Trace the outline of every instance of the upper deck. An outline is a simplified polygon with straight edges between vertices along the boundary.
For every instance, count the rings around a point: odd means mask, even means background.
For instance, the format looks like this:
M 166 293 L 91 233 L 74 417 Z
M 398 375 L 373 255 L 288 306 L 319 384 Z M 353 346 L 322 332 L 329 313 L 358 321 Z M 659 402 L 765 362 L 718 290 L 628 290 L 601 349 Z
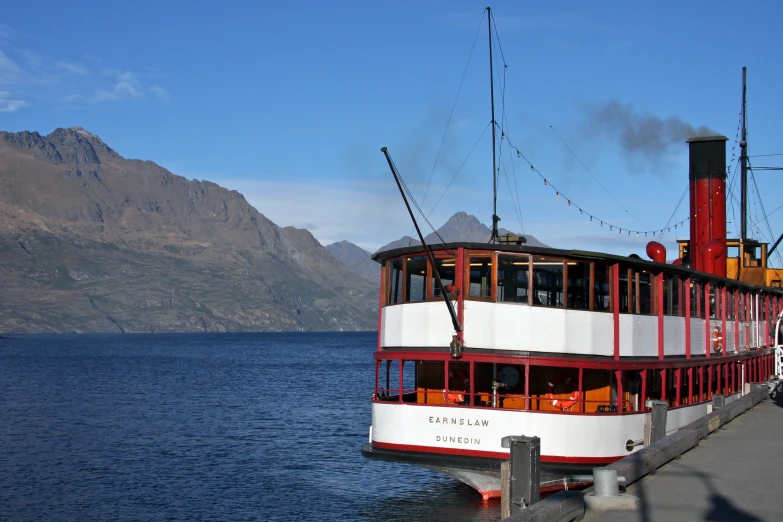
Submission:
M 599 253 L 501 244 L 451 243 L 432 245 L 437 270 L 456 309 L 463 330 L 460 334 L 466 350 L 524 354 L 651 358 L 704 356 L 737 353 L 769 345 L 774 321 L 783 306 L 782 289 L 761 286 L 669 264 Z M 419 245 L 377 253 L 373 258 L 382 264 L 379 349 L 446 349 L 453 333 L 452 323 L 423 248 Z

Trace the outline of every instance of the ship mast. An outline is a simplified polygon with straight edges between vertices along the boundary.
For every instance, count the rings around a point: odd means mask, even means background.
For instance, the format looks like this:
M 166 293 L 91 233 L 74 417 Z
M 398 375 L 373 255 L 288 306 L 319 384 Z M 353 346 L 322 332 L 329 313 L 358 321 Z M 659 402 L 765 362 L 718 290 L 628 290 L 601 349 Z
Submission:
M 742 67 L 742 97 L 741 120 L 741 142 L 740 140 L 741 155 L 740 159 L 741 163 L 741 235 L 740 239 L 743 243 L 748 239 L 747 232 L 747 150 L 746 127 L 746 71 L 747 67 Z
M 497 215 L 497 186 L 496 147 L 495 111 L 494 102 L 494 79 L 493 68 L 492 51 L 491 8 L 487 7 L 488 30 L 489 42 L 489 57 L 490 79 L 491 103 L 492 148 L 493 170 L 492 169 L 493 187 L 493 206 L 492 225 L 490 243 L 498 242 L 498 223 L 500 219 Z

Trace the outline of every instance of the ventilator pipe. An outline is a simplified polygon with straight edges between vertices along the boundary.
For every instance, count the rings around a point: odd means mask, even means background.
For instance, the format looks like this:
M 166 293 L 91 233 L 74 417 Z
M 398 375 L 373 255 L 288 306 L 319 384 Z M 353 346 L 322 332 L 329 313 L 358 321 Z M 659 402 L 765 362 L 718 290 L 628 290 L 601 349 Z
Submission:
M 666 259 L 666 249 L 662 244 L 652 241 L 647 244 L 646 249 L 646 253 L 654 262 L 659 263 L 665 263 Z

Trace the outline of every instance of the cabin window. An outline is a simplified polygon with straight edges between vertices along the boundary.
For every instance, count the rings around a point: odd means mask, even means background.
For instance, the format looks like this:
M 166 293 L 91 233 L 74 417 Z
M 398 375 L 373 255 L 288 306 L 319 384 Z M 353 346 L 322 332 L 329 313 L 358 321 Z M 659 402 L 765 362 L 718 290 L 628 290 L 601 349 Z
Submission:
M 630 302 L 632 288 L 628 281 L 633 281 L 632 271 L 623 265 L 619 265 L 619 288 L 620 310 L 621 313 L 633 313 L 634 309 L 631 308 L 631 300 Z
M 645 396 L 649 399 L 660 400 L 662 396 L 662 385 L 661 372 L 657 369 L 652 369 L 647 371 L 646 380 L 646 387 Z
M 596 262 L 594 265 L 594 280 L 593 284 L 594 290 L 594 309 L 600 311 L 611 311 L 610 294 L 610 282 L 611 280 L 610 273 L 611 266 L 601 263 Z
M 590 307 L 590 262 L 575 262 L 569 261 L 567 264 L 567 308 L 588 310 Z
M 564 307 L 563 298 L 563 284 L 564 262 L 558 259 L 541 257 L 533 257 L 533 305 L 539 305 L 557 307 Z
M 650 274 L 646 271 L 641 272 L 636 272 L 634 277 L 635 289 L 633 293 L 634 300 L 633 313 L 649 315 L 651 312 L 651 295 L 652 290 Z
M 734 291 L 731 289 L 726 289 L 725 300 L 726 319 L 732 321 L 735 319 L 735 312 Z
M 481 406 L 515 409 L 522 409 L 526 408 L 525 391 L 525 369 L 524 365 L 511 364 L 475 363 L 474 368 L 475 390 L 474 405 Z
M 454 285 L 455 281 L 455 267 L 456 263 L 454 258 L 435 258 L 435 266 L 438 273 L 444 286 Z M 433 271 L 430 281 L 430 297 L 435 298 L 442 298 L 442 294 L 437 284 L 437 281 Z
M 492 257 L 469 257 L 469 297 L 480 298 L 491 298 L 492 278 Z
M 709 290 L 709 316 L 712 320 L 720 317 L 719 306 L 719 302 L 720 298 L 719 294 L 719 290 L 712 285 L 710 285 Z
M 426 286 L 427 260 L 426 256 L 414 256 L 406 258 L 405 283 L 405 301 L 410 302 L 423 301 L 426 296 Z
M 402 302 L 402 282 L 403 262 L 401 258 L 391 260 L 388 264 L 389 270 L 389 281 L 388 292 L 386 302 L 389 304 L 396 304 Z
M 690 306 L 691 308 L 691 318 L 697 318 L 701 317 L 700 312 L 701 308 L 700 304 L 701 298 L 701 283 L 695 282 L 692 281 L 690 290 L 691 294 Z
M 528 303 L 529 273 L 529 256 L 510 256 L 498 255 L 498 262 L 497 285 L 497 301 L 503 302 Z
M 418 404 L 446 404 L 444 366 L 444 361 L 416 361 L 416 381 L 415 385 Z
M 664 275 L 664 283 L 665 291 L 668 290 L 664 304 L 664 315 L 679 316 L 684 315 L 683 309 L 682 286 L 682 281 L 677 275 L 670 278 Z
M 762 252 L 761 251 L 761 246 L 754 246 L 744 245 L 744 267 L 758 267 L 762 266 L 761 263 Z
M 445 392 L 446 404 L 465 405 L 470 404 L 470 393 L 471 389 L 470 378 L 470 363 L 450 361 L 448 364 L 448 385 Z

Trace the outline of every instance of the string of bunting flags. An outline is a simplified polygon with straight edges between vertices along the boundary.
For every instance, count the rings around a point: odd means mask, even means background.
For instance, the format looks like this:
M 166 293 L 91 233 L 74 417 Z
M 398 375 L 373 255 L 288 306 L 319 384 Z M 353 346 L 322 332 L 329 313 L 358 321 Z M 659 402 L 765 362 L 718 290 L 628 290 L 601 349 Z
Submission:
M 523 159 L 529 166 L 532 172 L 539 176 L 543 180 L 543 184 L 552 189 L 555 193 L 556 198 L 566 201 L 569 207 L 574 207 L 583 215 L 588 215 L 590 222 L 599 222 L 601 227 L 608 227 L 609 231 L 618 230 L 619 235 L 626 231 L 628 235 L 634 234 L 636 236 L 652 234 L 653 235 L 662 234 L 684 227 L 686 221 L 690 221 L 690 216 L 672 226 L 668 226 L 660 229 L 643 231 L 620 227 L 614 224 L 601 219 L 580 206 L 548 180 L 517 147 L 512 144 L 505 132 L 501 131 L 501 140 L 505 140 L 509 147 L 515 151 L 517 157 Z

